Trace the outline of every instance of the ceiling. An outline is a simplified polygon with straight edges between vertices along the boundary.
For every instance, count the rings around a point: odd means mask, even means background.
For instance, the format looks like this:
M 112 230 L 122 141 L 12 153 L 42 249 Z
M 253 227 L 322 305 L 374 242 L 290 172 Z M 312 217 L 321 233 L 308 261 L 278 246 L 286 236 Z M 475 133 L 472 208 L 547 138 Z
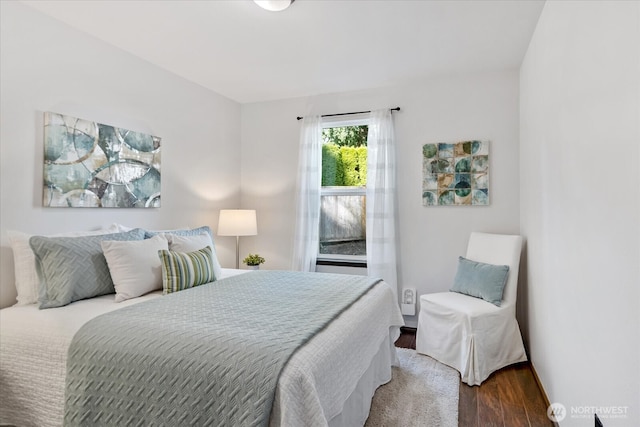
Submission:
M 519 67 L 525 53 L 544 3 L 538 0 L 457 1 L 397 0 L 296 0 L 290 8 L 282 12 L 267 12 L 249 0 L 151 1 L 147 0 L 111 1 L 25 1 L 25 4 L 173 73 L 241 103 L 246 103 L 389 86 L 445 74 L 476 72 Z

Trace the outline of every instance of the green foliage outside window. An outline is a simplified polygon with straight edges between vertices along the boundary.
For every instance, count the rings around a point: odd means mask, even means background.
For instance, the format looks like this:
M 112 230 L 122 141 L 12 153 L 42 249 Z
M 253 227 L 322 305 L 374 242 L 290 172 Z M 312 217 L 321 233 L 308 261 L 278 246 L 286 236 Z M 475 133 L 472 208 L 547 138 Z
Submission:
M 322 144 L 322 186 L 334 186 L 343 185 L 343 167 L 340 154 L 340 147 L 334 144 Z
M 348 126 L 332 128 L 327 128 L 323 129 L 322 138 L 323 136 L 323 142 L 337 145 L 341 147 L 344 146 L 356 147 L 367 146 L 368 125 L 361 125 L 359 126 Z
M 351 126 L 323 129 L 322 164 L 322 186 L 366 186 L 367 166 L 367 141 L 368 125 Z
M 366 186 L 366 155 L 367 147 L 341 147 L 340 150 L 343 172 L 343 185 L 348 186 Z
M 341 147 L 331 144 L 323 144 L 322 171 L 322 186 L 366 186 L 367 170 L 367 146 L 355 147 L 345 146 Z

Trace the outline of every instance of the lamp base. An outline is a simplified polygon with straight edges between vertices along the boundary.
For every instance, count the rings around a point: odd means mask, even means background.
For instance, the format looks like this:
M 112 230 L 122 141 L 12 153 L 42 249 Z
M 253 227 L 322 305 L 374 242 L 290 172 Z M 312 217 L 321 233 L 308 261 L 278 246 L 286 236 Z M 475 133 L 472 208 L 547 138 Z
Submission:
M 239 236 L 236 236 L 236 264 L 235 268 L 238 269 L 239 269 Z

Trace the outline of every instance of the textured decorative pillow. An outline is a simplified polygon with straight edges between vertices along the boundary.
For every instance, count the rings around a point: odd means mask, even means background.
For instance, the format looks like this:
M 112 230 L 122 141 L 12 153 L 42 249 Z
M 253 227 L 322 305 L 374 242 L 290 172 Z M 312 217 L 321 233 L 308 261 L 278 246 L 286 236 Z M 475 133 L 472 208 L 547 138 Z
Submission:
M 131 232 L 78 237 L 53 237 L 33 236 L 30 240 L 30 244 L 35 256 L 39 280 L 40 281 L 38 301 L 40 309 L 64 306 L 74 301 L 89 298 L 114 292 L 114 288 L 106 261 L 101 248 L 101 242 L 107 240 L 142 240 L 144 236 L 144 230 L 134 228 Z
M 485 300 L 497 306 L 500 306 L 509 271 L 509 266 L 488 264 L 470 260 L 460 256 L 459 261 L 458 268 L 451 291 L 464 294 Z
M 200 234 L 196 235 L 163 234 L 167 239 L 169 243 L 169 250 L 177 252 L 192 252 L 208 246 L 212 248 L 212 253 L 214 274 L 216 278 L 220 278 L 222 275 L 222 269 L 217 257 L 214 244 L 209 233 L 204 232 Z
M 7 232 L 13 252 L 14 260 L 14 267 L 15 285 L 17 293 L 17 305 L 35 304 L 38 300 L 38 291 L 39 281 L 36 266 L 36 262 L 34 254 L 29 244 L 29 239 L 34 235 L 12 230 L 8 230 Z M 114 233 L 119 231 L 116 223 L 102 230 L 77 232 L 50 235 L 49 237 L 73 237 L 95 235 Z
M 124 232 L 132 230 L 136 228 L 141 228 L 139 227 L 131 227 L 123 224 L 117 223 L 112 224 L 116 226 L 119 232 Z M 186 227 L 179 227 L 178 229 L 164 230 L 146 230 L 149 234 L 153 233 L 156 234 L 164 232 L 168 232 L 177 230 L 188 229 L 188 227 L 184 226 Z M 146 238 L 150 237 L 151 236 L 146 236 Z
M 162 266 L 163 293 L 168 294 L 200 285 L 211 282 L 216 280 L 213 270 L 212 253 L 212 248 L 208 246 L 202 249 L 188 253 L 163 250 L 158 251 Z
M 145 230 L 145 238 L 149 238 L 154 236 L 158 234 L 167 234 L 183 236 L 195 236 L 199 235 L 203 233 L 208 233 L 213 241 L 213 234 L 211 229 L 207 226 L 203 226 L 198 228 L 188 229 L 160 230 Z
M 168 241 L 162 234 L 145 240 L 129 241 L 102 241 L 101 245 L 116 292 L 115 302 L 121 302 L 125 300 L 137 297 L 162 288 L 162 281 L 161 262 L 158 256 L 158 250 L 168 250 Z

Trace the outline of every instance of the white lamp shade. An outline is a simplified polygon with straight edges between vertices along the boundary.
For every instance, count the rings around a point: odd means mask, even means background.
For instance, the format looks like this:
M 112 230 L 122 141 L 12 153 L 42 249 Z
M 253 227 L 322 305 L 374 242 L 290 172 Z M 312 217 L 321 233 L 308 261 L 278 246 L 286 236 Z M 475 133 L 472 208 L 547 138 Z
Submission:
M 281 11 L 286 9 L 292 4 L 294 0 L 254 0 L 255 3 L 261 7 L 266 10 L 273 11 Z
M 248 210 L 232 209 L 230 210 L 220 210 L 217 235 L 222 236 L 244 236 L 257 235 L 257 229 L 256 210 Z

